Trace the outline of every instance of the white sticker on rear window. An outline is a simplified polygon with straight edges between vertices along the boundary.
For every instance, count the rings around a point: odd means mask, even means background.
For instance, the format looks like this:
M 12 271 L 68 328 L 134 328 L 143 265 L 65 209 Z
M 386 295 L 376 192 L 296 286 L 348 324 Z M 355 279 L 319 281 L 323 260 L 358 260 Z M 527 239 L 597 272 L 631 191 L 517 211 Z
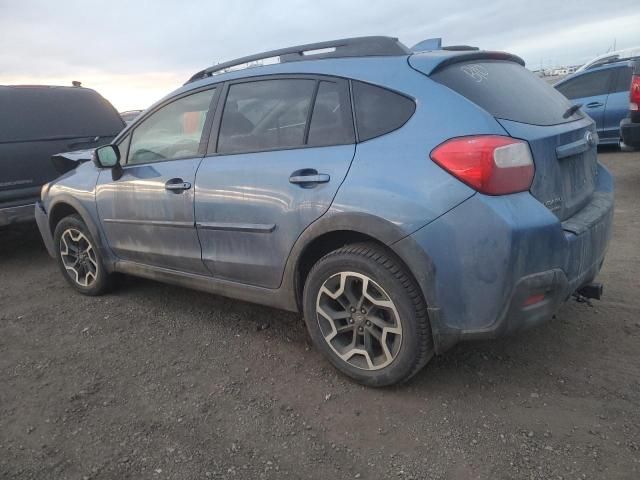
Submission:
M 462 65 L 461 70 L 475 81 L 479 83 L 487 79 L 489 75 L 488 71 L 483 65 L 477 64 L 467 64 L 463 66 Z

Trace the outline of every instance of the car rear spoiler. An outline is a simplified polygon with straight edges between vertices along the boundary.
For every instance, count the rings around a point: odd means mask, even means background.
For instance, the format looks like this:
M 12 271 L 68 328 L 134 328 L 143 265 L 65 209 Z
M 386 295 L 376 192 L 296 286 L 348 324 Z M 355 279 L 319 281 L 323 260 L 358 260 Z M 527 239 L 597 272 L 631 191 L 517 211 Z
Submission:
M 420 53 L 416 53 L 410 56 L 409 61 L 411 67 L 427 75 L 430 75 L 450 65 L 463 62 L 474 61 L 481 61 L 494 60 L 515 62 L 525 67 L 524 59 L 510 53 L 495 51 L 469 50 L 442 50 Z

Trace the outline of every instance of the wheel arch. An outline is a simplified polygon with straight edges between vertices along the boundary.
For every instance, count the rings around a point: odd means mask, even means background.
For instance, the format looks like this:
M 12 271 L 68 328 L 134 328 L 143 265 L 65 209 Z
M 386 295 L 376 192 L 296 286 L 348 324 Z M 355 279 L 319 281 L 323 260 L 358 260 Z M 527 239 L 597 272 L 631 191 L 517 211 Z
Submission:
M 354 243 L 369 242 L 377 244 L 389 252 L 397 259 L 416 282 L 423 292 L 422 286 L 410 265 L 391 245 L 406 236 L 406 233 L 393 223 L 379 217 L 364 213 L 330 212 L 310 226 L 299 238 L 294 247 L 290 256 L 285 281 L 285 286 L 290 286 L 298 311 L 302 311 L 302 294 L 308 273 L 313 266 L 322 256 L 342 246 Z M 428 297 L 423 299 L 428 303 Z
M 48 218 L 49 224 L 49 228 L 52 234 L 53 234 L 58 223 L 64 218 L 68 216 L 76 214 L 82 216 L 77 209 L 70 204 L 64 201 L 60 201 L 53 205 L 50 209 Z
M 111 261 L 113 258 L 112 252 L 108 249 L 101 230 L 91 214 L 83 204 L 73 197 L 67 195 L 58 197 L 48 206 L 48 215 L 49 228 L 53 236 L 56 227 L 60 220 L 67 216 L 76 214 L 79 215 L 89 230 L 100 252 L 103 256 L 107 269 L 111 270 Z

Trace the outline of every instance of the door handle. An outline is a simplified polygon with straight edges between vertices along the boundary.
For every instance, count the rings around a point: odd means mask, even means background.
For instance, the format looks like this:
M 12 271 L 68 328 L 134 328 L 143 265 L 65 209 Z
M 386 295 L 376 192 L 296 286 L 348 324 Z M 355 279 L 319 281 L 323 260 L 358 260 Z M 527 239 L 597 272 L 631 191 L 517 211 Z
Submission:
M 191 183 L 183 181 L 184 180 L 177 178 L 179 179 L 171 179 L 165 183 L 165 189 L 172 192 L 179 193 L 183 191 L 187 190 L 191 188 Z
M 326 183 L 330 181 L 330 175 L 316 172 L 318 171 L 314 169 L 304 169 L 293 172 L 289 178 L 289 182 L 293 184 L 297 184 L 303 187 L 309 188 L 321 183 Z
M 604 105 L 604 103 L 598 102 L 591 102 L 586 105 L 587 108 L 595 108 L 600 107 Z

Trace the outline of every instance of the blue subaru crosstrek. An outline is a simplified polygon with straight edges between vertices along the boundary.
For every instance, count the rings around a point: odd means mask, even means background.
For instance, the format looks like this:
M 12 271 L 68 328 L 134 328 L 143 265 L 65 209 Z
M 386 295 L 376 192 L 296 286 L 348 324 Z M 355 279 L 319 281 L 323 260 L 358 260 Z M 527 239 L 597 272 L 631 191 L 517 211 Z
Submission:
M 111 287 L 116 272 L 144 277 L 303 313 L 313 343 L 339 371 L 366 385 L 381 386 L 407 380 L 432 358 L 462 340 L 497 337 L 541 322 L 551 317 L 571 295 L 600 296 L 599 285 L 593 282 L 602 265 L 611 233 L 613 209 L 613 178 L 597 160 L 595 123 L 559 93 L 527 70 L 516 55 L 460 47 L 414 52 L 392 37 L 364 37 L 294 47 L 245 57 L 200 71 L 183 86 L 148 109 L 107 146 L 95 150 L 93 158 L 43 187 L 35 215 L 49 253 L 56 258 L 67 281 L 82 294 L 99 295 Z

